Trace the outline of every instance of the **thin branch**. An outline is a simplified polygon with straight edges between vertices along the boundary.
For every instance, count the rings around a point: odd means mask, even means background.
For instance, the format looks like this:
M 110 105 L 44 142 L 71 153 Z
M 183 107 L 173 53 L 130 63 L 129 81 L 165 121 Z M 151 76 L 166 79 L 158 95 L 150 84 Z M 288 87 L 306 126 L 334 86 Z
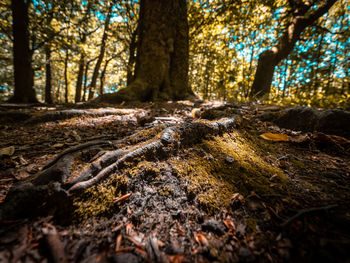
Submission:
M 321 30 L 334 35 L 342 35 L 346 33 L 346 31 L 336 32 L 334 32 L 324 27 L 317 25 L 315 25 L 313 26 Z

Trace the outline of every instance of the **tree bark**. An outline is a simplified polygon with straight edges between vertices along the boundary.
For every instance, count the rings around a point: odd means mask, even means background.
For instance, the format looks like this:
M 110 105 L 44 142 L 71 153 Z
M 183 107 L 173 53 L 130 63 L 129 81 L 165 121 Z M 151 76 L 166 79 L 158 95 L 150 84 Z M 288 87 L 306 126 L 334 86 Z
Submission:
M 250 98 L 261 98 L 269 95 L 274 72 L 276 67 L 279 62 L 286 58 L 293 49 L 301 34 L 305 28 L 311 25 L 320 17 L 328 11 L 337 0 L 327 0 L 322 5 L 317 8 L 315 0 L 313 3 L 305 4 L 301 1 L 289 0 L 293 12 L 285 32 L 279 40 L 276 46 L 261 53 L 259 57 L 257 69 L 255 75 L 254 81 L 251 88 Z
M 187 10 L 186 0 L 163 1 L 161 0 L 141 0 L 138 39 L 134 79 L 128 87 L 113 94 L 105 94 L 97 100 L 115 103 L 126 101 L 174 100 L 178 100 L 187 98 L 193 94 L 188 85 L 188 76 L 189 58 Z
M 64 71 L 65 87 L 65 103 L 68 103 L 69 84 L 68 75 L 68 66 L 69 56 L 69 52 L 67 48 L 66 53 L 66 55 L 64 63 Z
M 15 82 L 14 95 L 9 100 L 9 102 L 28 103 L 37 103 L 36 93 L 33 87 L 33 71 L 31 63 L 31 51 L 29 45 L 29 24 L 28 9 L 31 2 L 30 0 L 12 0 L 11 5 L 13 20 L 13 48 L 14 70 L 14 84 Z
M 138 26 L 132 34 L 131 40 L 129 48 L 129 55 L 127 69 L 127 85 L 131 84 L 134 79 L 134 66 L 136 58 L 135 54 L 137 42 L 136 44 L 136 38 L 138 34 L 139 28 Z
M 46 62 L 45 67 L 46 80 L 45 85 L 45 102 L 49 104 L 51 104 L 53 103 L 51 94 L 52 88 L 52 83 L 51 64 L 51 49 L 49 44 L 48 43 L 45 47 Z
M 109 63 L 114 57 L 111 58 L 107 60 L 106 61 L 102 71 L 100 75 L 100 95 L 103 95 L 104 93 L 104 84 L 106 71 Z
M 85 55 L 82 51 L 81 56 L 79 62 L 79 67 L 77 79 L 76 90 L 75 97 L 75 101 L 76 103 L 81 101 L 82 86 L 83 82 L 84 69 L 85 63 Z

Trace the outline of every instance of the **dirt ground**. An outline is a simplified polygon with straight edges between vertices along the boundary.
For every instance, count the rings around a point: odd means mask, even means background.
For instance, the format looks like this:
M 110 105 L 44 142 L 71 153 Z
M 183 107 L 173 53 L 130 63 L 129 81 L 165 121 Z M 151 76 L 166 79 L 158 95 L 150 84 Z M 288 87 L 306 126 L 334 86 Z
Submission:
M 268 112 L 278 112 L 283 109 L 277 106 L 253 104 L 227 104 L 220 102 L 182 102 L 106 105 L 54 106 L 36 105 L 0 105 L 0 210 L 11 212 L 12 217 L 2 213 L 3 219 L 0 229 L 0 262 L 233 262 L 350 262 L 349 250 L 350 244 L 350 141 L 344 138 L 317 132 L 303 132 L 281 128 L 261 117 Z M 61 154 L 58 165 L 64 165 L 64 154 L 69 155 L 77 146 L 91 142 L 97 144 L 76 151 L 68 168 L 71 178 L 64 185 L 68 185 L 85 171 L 94 171 L 93 163 L 104 155 L 119 150 L 134 153 L 160 138 L 168 127 L 181 127 L 183 137 L 174 149 L 150 155 L 140 154 L 128 159 L 107 177 L 88 188 L 60 199 L 55 197 L 48 200 L 28 194 L 28 206 L 20 206 L 7 196 L 12 187 L 30 182 Z M 235 125 L 219 132 L 203 132 L 200 125 L 216 126 L 226 119 L 234 120 Z M 5 205 L 14 209 L 4 210 Z

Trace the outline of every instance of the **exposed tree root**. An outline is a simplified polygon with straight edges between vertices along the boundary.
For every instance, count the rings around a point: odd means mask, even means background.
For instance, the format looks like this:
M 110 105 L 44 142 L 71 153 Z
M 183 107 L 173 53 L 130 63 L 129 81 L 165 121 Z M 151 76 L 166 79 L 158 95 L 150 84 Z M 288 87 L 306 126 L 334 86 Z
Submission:
M 27 124 L 33 124 L 50 121 L 62 120 L 81 116 L 100 117 L 102 117 L 108 115 L 122 115 L 134 113 L 138 112 L 135 110 L 111 109 L 102 109 L 104 110 L 98 109 L 100 110 L 94 109 L 88 109 L 84 110 L 80 109 L 69 109 L 71 110 L 54 111 L 50 111 L 45 113 L 38 116 L 35 116 L 31 118 L 26 121 Z
M 55 202 L 55 198 L 64 198 L 69 200 L 71 195 L 75 195 L 107 178 L 118 170 L 122 169 L 127 164 L 131 164 L 140 161 L 141 158 L 150 161 L 164 159 L 174 154 L 182 147 L 187 147 L 199 142 L 208 135 L 216 135 L 231 130 L 235 124 L 235 119 L 231 118 L 212 122 L 187 122 L 174 126 L 167 127 L 159 134 L 155 136 L 152 140 L 137 142 L 138 133 L 120 140 L 112 141 L 102 141 L 100 140 L 81 144 L 66 150 L 60 154 L 52 161 L 46 165 L 42 171 L 28 182 L 19 184 L 11 189 L 0 211 L 0 220 L 6 218 L 17 216 L 19 212 L 30 209 L 34 206 L 39 207 L 41 203 L 45 203 L 45 209 L 52 205 L 57 206 L 59 202 Z M 113 145 L 117 149 L 110 151 L 101 152 L 90 160 L 90 164 L 79 173 L 73 175 L 72 168 L 76 156 L 84 149 L 95 149 L 99 146 Z M 132 146 L 124 146 L 129 142 L 136 141 L 136 145 Z M 68 204 L 70 202 L 62 202 Z

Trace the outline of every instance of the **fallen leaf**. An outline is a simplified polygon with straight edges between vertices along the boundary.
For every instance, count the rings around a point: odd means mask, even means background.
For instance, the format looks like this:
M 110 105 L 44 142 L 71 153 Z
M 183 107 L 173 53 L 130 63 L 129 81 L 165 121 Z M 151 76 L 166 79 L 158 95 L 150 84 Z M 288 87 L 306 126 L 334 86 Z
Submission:
M 203 234 L 194 232 L 194 237 L 197 243 L 200 245 L 207 246 L 205 247 L 209 246 L 209 243 L 207 239 Z
M 289 141 L 289 136 L 284 134 L 268 133 L 263 133 L 265 134 L 261 134 L 260 137 L 266 140 L 273 141 Z
M 3 156 L 11 156 L 13 155 L 15 151 L 15 147 L 14 146 L 10 146 L 5 148 L 0 149 L 0 157 Z
M 223 222 L 227 229 L 230 230 L 235 231 L 236 229 L 235 225 L 234 225 L 233 221 L 228 218 L 227 218 L 223 220 Z

